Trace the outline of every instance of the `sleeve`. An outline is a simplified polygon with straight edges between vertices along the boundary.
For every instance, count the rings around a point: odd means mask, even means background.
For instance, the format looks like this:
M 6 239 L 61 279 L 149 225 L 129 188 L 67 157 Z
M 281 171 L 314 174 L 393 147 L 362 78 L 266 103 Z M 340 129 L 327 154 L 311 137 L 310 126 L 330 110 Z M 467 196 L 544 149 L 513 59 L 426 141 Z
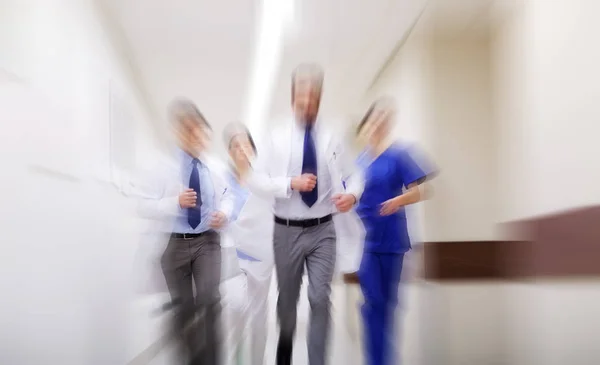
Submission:
M 231 222 L 237 217 L 235 209 L 236 207 L 236 196 L 233 191 L 229 187 L 225 187 L 225 188 L 220 201 L 220 211 L 225 214 L 228 222 Z
M 215 159 L 211 159 L 211 167 L 213 178 L 219 181 L 218 188 L 219 186 L 220 191 L 215 191 L 215 193 L 219 193 L 221 194 L 219 202 L 218 210 L 223 213 L 226 217 L 228 222 L 231 222 L 234 214 L 236 203 L 236 195 L 234 191 L 228 182 L 226 170 L 220 162 Z
M 415 161 L 410 154 L 406 149 L 398 150 L 397 163 L 398 172 L 401 177 L 404 187 L 408 187 L 409 184 L 416 183 L 421 184 L 427 178 L 427 174 L 423 170 Z
M 418 165 L 422 169 L 426 176 L 426 180 L 430 180 L 437 176 L 439 171 L 437 167 L 433 162 L 431 158 L 421 149 L 414 145 L 406 149 L 409 155 Z
M 257 157 L 252 165 L 253 170 L 247 179 L 247 184 L 252 193 L 265 198 L 287 198 L 291 197 L 291 178 L 286 176 L 274 176 L 272 172 L 270 159 L 274 152 L 272 137 L 270 135 L 265 138 L 263 143 L 258 145 L 258 150 Z
M 335 154 L 339 168 L 341 173 L 342 179 L 346 192 L 354 195 L 357 201 L 359 201 L 363 191 L 364 185 L 364 178 L 362 170 L 357 165 L 349 151 L 350 151 L 344 143 L 337 141 L 335 144 Z
M 247 200 L 247 198 L 236 189 L 232 186 L 231 185 L 229 189 L 235 189 L 233 190 L 235 202 L 234 203 L 234 208 L 231 214 L 231 217 L 229 217 L 229 223 L 233 222 L 237 220 Z
M 161 220 L 171 217 L 177 216 L 180 212 L 179 199 L 179 195 L 170 196 L 165 194 L 167 182 L 165 177 L 166 173 L 160 169 L 155 170 L 143 173 L 137 188 L 137 193 L 138 197 L 137 208 L 138 214 L 143 218 Z
M 360 153 L 355 162 L 357 168 L 364 172 L 368 167 L 370 158 L 367 151 L 364 151 Z

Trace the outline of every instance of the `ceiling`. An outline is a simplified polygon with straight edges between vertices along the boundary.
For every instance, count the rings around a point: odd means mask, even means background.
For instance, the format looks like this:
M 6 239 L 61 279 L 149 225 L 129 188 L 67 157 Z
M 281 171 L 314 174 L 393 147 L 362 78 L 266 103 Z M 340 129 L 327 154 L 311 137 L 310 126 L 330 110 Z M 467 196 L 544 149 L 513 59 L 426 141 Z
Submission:
M 242 119 L 248 91 L 261 4 L 260 0 L 103 0 L 109 14 L 120 27 L 132 57 L 132 61 L 141 76 L 141 82 L 153 105 L 159 111 L 165 110 L 169 101 L 178 96 L 185 96 L 195 101 L 217 130 L 228 122 Z M 365 91 L 420 12 L 426 0 L 296 0 L 293 25 L 285 36 L 280 66 L 276 73 L 275 86 L 269 115 L 284 113 L 289 110 L 290 72 L 296 64 L 307 61 L 320 63 L 326 71 L 324 106 L 325 112 L 345 114 L 345 108 L 362 99 Z
M 470 35 L 477 37 L 488 35 L 489 27 L 491 24 L 491 20 L 497 8 L 497 4 L 506 4 L 512 2 L 509 0 L 454 0 L 450 1 L 444 0 L 431 0 L 426 14 L 432 22 L 431 29 L 436 37 L 452 37 Z

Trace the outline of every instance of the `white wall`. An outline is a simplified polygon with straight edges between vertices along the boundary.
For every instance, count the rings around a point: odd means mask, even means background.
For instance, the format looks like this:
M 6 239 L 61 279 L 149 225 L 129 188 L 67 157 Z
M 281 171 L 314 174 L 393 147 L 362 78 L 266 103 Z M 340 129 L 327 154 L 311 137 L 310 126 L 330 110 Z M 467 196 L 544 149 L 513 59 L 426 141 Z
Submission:
M 138 245 L 137 222 L 131 204 L 109 184 L 109 88 L 112 83 L 132 117 L 123 119 L 120 131 L 131 133 L 129 156 L 137 163 L 151 158 L 155 143 L 151 123 L 151 114 L 130 74 L 128 65 L 93 1 L 77 0 L 0 0 L 0 154 L 3 177 L 0 187 L 2 206 L 0 213 L 2 243 L 0 290 L 0 312 L 1 364 L 123 364 L 129 359 L 127 303 L 131 295 L 132 259 Z
M 139 87 L 133 83 L 128 62 L 123 56 L 113 36 L 93 1 L 61 0 L 44 1 L 38 0 L 0 0 L 0 68 L 17 76 L 29 87 L 37 92 L 58 110 L 66 115 L 60 126 L 66 140 L 73 139 L 78 141 L 77 150 L 80 170 L 76 174 L 90 172 L 102 179 L 109 179 L 108 147 L 109 131 L 109 89 L 115 90 L 128 106 L 132 115 L 130 128 L 136 137 L 132 142 L 132 152 L 139 156 L 153 147 L 145 141 L 151 141 L 153 137 L 150 127 L 153 117 L 143 99 Z
M 428 204 L 427 223 L 431 229 L 432 239 L 438 241 L 463 241 L 492 240 L 496 238 L 496 196 L 494 120 L 492 110 L 491 80 L 489 56 L 489 41 L 486 37 L 474 36 L 465 33 L 452 36 L 437 36 L 432 41 L 432 61 L 431 75 L 432 81 L 428 106 L 431 110 L 430 135 L 433 153 L 441 171 L 439 177 L 432 182 L 436 197 Z
M 566 209 L 596 204 L 600 201 L 600 147 L 598 140 L 600 113 L 597 101 L 600 90 L 600 49 L 597 45 L 600 28 L 596 15 L 600 9 L 599 2 L 588 0 L 534 0 L 520 1 L 503 2 L 504 9 L 494 33 L 493 54 L 495 79 L 496 109 L 498 113 L 500 163 L 499 172 L 502 219 L 511 220 L 547 214 Z M 568 362 L 574 364 L 597 364 L 600 360 L 600 352 L 596 344 L 589 340 L 600 319 L 597 303 L 598 280 L 567 280 L 538 282 L 519 286 L 512 294 L 509 309 L 511 364 L 558 364 Z
M 538 215 L 575 207 L 600 203 L 600 174 L 598 168 L 600 146 L 597 142 L 600 114 L 596 99 L 600 91 L 600 72 L 597 67 L 600 56 L 600 50 L 597 46 L 600 27 L 594 15 L 598 10 L 600 5 L 593 0 L 521 1 L 513 0 L 495 32 L 494 55 L 498 103 L 495 108 L 501 113 L 498 123 L 501 133 L 501 170 L 499 174 L 502 187 L 503 215 L 507 220 Z

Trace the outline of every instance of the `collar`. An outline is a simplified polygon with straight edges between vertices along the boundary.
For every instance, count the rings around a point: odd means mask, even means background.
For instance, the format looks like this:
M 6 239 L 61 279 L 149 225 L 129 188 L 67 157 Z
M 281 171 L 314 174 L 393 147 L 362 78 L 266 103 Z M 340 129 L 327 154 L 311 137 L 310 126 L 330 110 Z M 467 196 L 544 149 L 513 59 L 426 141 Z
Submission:
M 182 149 L 178 148 L 177 154 L 180 161 L 181 161 L 186 165 L 187 165 L 191 164 L 194 158 L 198 159 L 201 165 L 206 166 L 206 156 L 203 154 L 197 157 L 194 157 L 189 154 Z
M 291 118 L 291 122 L 293 126 L 293 130 L 297 132 L 299 132 L 303 134 L 305 133 L 305 126 L 297 121 L 295 117 L 294 116 Z M 322 123 L 321 119 L 318 115 L 312 127 L 311 132 L 314 133 L 320 130 L 320 124 Z

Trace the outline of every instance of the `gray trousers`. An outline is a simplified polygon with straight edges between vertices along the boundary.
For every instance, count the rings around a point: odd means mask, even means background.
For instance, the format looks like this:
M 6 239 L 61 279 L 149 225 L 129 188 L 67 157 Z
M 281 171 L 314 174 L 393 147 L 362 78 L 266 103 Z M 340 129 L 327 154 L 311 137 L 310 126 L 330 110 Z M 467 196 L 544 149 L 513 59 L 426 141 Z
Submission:
M 182 358 L 189 364 L 220 365 L 220 354 L 221 338 L 219 329 L 220 321 L 220 293 L 219 288 L 221 272 L 221 251 L 219 234 L 212 230 L 203 235 L 192 239 L 175 238 L 171 237 L 161 260 L 162 269 L 175 309 L 173 324 L 173 329 L 180 346 Z
M 274 225 L 274 257 L 279 290 L 277 306 L 277 312 L 280 328 L 280 344 L 284 343 L 291 348 L 296 327 L 297 315 L 297 306 L 305 264 L 309 279 L 308 296 L 311 310 L 307 343 L 308 344 L 309 365 L 324 365 L 326 361 L 326 350 L 328 342 L 330 322 L 330 304 L 331 283 L 334 271 L 336 254 L 336 237 L 334 223 L 330 221 L 310 228 L 292 227 L 279 224 Z M 278 363 L 289 363 L 278 358 Z

